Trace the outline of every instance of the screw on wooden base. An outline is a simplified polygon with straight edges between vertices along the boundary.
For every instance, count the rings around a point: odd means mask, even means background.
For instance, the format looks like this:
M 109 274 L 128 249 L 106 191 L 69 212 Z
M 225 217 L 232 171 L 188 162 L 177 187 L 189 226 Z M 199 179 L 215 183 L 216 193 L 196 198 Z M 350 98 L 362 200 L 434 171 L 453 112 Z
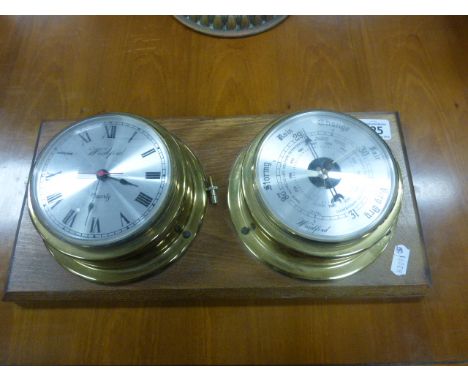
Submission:
M 218 186 L 215 185 L 211 176 L 210 176 L 208 181 L 208 185 L 206 189 L 206 192 L 207 190 L 209 196 L 210 204 L 215 205 L 219 204 L 218 203 L 218 196 L 217 194 Z

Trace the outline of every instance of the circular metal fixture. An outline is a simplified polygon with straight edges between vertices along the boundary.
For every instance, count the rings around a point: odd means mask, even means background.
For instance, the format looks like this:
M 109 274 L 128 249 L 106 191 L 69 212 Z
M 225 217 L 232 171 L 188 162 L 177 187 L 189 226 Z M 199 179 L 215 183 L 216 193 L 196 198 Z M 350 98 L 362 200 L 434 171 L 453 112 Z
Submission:
M 388 146 L 374 131 L 361 121 L 345 114 L 327 111 L 306 111 L 281 118 L 269 124 L 239 156 L 231 171 L 228 194 L 229 207 L 235 228 L 241 240 L 251 253 L 281 272 L 304 279 L 332 279 L 344 277 L 354 273 L 371 263 L 384 250 L 390 239 L 400 210 L 402 197 L 402 185 L 399 168 Z
M 54 137 L 41 152 L 34 166 L 28 189 L 28 205 L 31 218 L 49 250 L 59 263 L 72 272 L 89 280 L 102 283 L 118 283 L 131 281 L 155 272 L 181 256 L 196 236 L 206 208 L 206 182 L 202 167 L 189 148 L 158 124 L 147 119 L 129 114 L 114 113 L 95 116 L 73 124 Z
M 191 16 L 175 16 L 175 18 L 188 27 L 199 32 L 209 35 L 220 37 L 244 37 L 261 33 L 274 27 L 286 19 L 288 16 L 258 15 L 254 16 L 240 15 L 209 15 L 199 16 L 201 15 Z

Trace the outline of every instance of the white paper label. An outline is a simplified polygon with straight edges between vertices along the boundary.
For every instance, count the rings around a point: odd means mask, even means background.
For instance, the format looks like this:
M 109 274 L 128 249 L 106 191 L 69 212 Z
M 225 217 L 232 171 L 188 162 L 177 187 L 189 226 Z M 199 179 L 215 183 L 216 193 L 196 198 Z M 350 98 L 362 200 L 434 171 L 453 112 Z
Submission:
M 400 276 L 406 275 L 407 267 L 410 254 L 410 249 L 401 244 L 395 246 L 393 258 L 391 266 L 391 270 L 395 275 Z
M 391 140 L 391 132 L 390 123 L 388 120 L 382 119 L 362 119 L 360 120 L 368 125 L 385 140 Z

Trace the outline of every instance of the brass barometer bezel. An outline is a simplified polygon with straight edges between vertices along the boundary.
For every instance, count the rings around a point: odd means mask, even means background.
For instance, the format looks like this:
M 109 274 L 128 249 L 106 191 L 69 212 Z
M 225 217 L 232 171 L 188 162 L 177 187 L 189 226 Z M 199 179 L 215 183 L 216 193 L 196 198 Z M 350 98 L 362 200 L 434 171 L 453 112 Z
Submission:
M 326 242 L 308 239 L 292 231 L 268 211 L 261 198 L 257 188 L 255 170 L 259 149 L 268 133 L 282 122 L 305 113 L 330 113 L 351 119 L 368 128 L 363 122 L 349 115 L 322 110 L 309 110 L 284 116 L 269 123 L 239 155 L 232 168 L 229 179 L 228 194 L 228 205 L 235 230 L 241 241 L 251 254 L 280 272 L 299 278 L 313 280 L 322 280 L 342 278 L 350 275 L 365 267 L 375 260 L 386 247 L 393 233 L 401 207 L 403 192 L 400 168 L 387 144 L 382 140 L 383 145 L 388 151 L 395 174 L 395 187 L 387 213 L 382 215 L 374 227 L 357 238 L 338 242 Z

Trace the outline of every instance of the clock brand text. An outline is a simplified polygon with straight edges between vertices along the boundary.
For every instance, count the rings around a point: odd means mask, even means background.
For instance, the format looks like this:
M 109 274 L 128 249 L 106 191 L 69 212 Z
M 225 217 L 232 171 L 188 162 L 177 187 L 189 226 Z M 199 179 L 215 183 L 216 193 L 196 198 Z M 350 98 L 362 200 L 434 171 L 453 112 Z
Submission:
M 114 151 L 110 148 L 106 147 L 102 147 L 98 148 L 93 148 L 89 150 L 88 155 L 89 156 L 104 156 L 108 157 L 113 156 L 120 156 L 125 153 L 123 152 L 125 151 Z
M 111 197 L 112 196 L 108 193 L 104 194 L 99 194 L 93 193 L 92 192 L 91 197 L 98 199 L 104 199 L 105 201 L 109 201 Z

